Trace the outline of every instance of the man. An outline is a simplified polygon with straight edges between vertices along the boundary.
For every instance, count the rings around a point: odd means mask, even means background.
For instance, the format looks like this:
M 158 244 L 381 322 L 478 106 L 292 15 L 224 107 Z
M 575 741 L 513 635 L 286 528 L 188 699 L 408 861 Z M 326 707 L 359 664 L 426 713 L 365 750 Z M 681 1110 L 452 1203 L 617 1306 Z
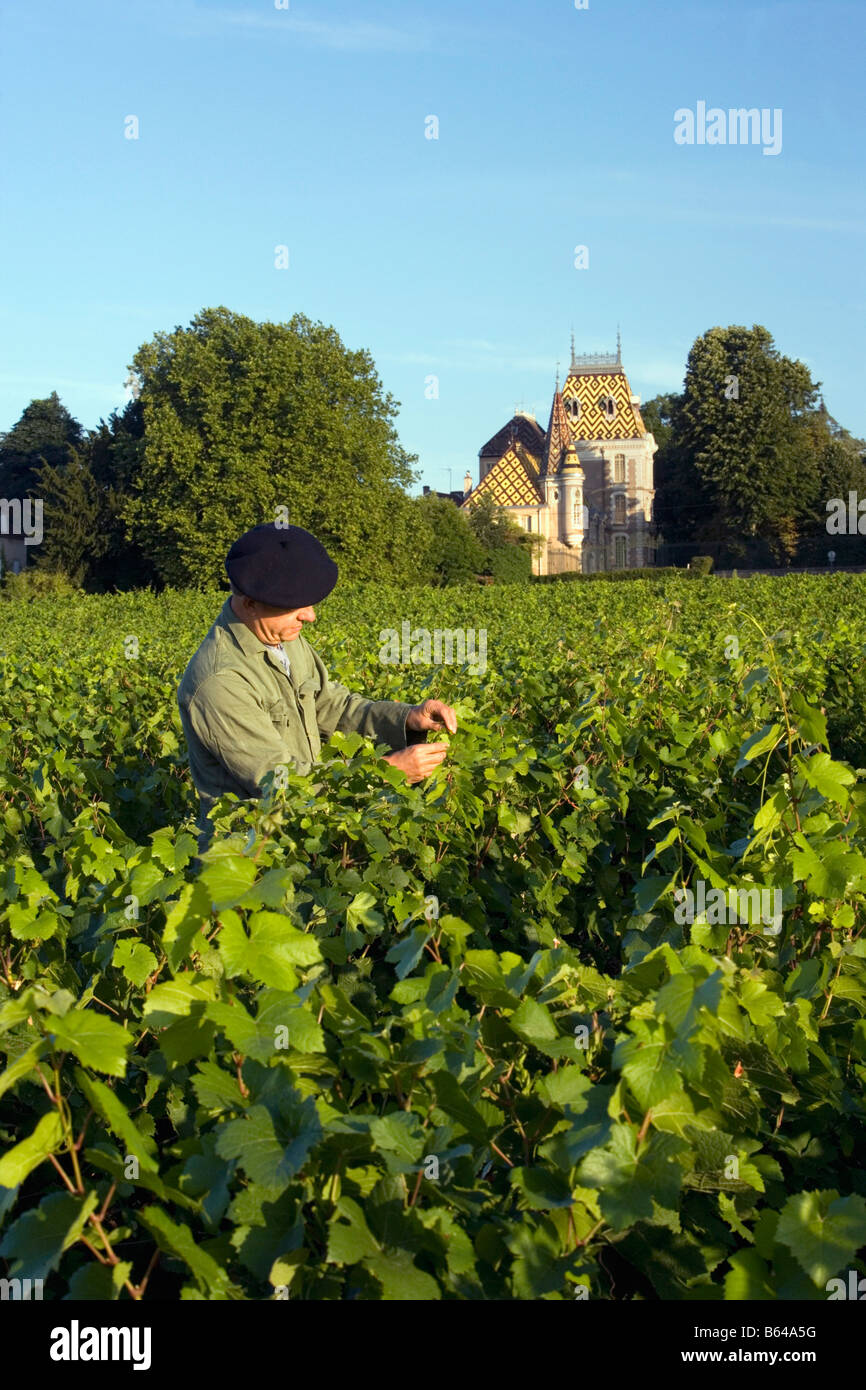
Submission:
M 265 775 L 281 764 L 307 773 L 320 755 L 322 741 L 336 731 L 355 731 L 395 750 L 384 757 L 414 783 L 428 776 L 446 757 L 448 744 L 423 742 L 427 730 L 457 730 L 455 710 L 440 700 L 427 699 L 421 705 L 365 699 L 329 679 L 325 665 L 302 635 L 303 624 L 315 621 L 314 604 L 324 599 L 337 583 L 338 569 L 316 537 L 300 527 L 265 524 L 248 529 L 231 547 L 225 562 L 233 593 L 187 666 L 177 691 L 180 717 L 189 750 L 191 774 L 199 795 L 199 851 L 205 850 L 214 829 L 207 815 L 219 797 L 229 791 L 241 798 L 260 796 Z

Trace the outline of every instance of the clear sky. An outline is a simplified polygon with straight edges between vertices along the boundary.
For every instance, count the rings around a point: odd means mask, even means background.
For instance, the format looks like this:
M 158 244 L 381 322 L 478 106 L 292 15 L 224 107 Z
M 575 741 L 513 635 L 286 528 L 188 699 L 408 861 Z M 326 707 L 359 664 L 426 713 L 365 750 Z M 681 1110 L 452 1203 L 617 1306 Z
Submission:
M 693 338 L 718 323 L 765 324 L 783 353 L 807 362 L 832 414 L 856 434 L 866 435 L 863 333 L 866 306 L 863 64 L 866 10 L 863 0 L 591 0 L 580 10 L 573 0 L 225 0 L 2 0 L 3 85 L 0 94 L 4 198 L 0 430 L 9 429 L 29 401 L 54 389 L 86 427 L 125 402 L 127 368 L 139 344 L 218 304 L 260 320 L 286 321 L 295 310 L 334 326 L 349 347 L 370 349 L 385 388 L 401 402 L 398 428 L 403 446 L 419 456 L 420 481 L 443 491 L 477 470 L 477 450 L 521 405 L 547 423 L 557 361 L 567 366 L 572 327 L 578 352 L 614 350 L 618 323 L 631 386 L 644 397 L 679 388 Z M 675 111 L 708 107 L 767 110 L 767 135 L 760 144 L 677 144 Z M 275 268 L 275 247 L 288 246 L 289 269 Z M 588 269 L 574 267 L 576 246 L 588 247 Z M 138 140 L 124 138 L 128 116 L 139 118 Z M 424 138 L 430 115 L 438 119 L 438 139 Z M 426 398 L 430 375 L 438 377 L 438 399 Z

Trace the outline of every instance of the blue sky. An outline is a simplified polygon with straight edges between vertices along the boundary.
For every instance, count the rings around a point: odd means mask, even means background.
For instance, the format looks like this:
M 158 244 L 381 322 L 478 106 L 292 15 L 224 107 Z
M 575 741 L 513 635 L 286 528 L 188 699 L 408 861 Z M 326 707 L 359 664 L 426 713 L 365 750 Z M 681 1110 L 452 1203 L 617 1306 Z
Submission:
M 260 320 L 286 321 L 295 310 L 334 325 L 349 347 L 369 347 L 385 388 L 401 402 L 398 428 L 403 446 L 419 456 L 420 482 L 443 490 L 477 474 L 477 451 L 520 404 L 546 425 L 557 360 L 566 366 L 573 327 L 577 351 L 613 350 L 620 323 L 625 367 L 642 398 L 680 387 L 689 345 L 713 324 L 763 323 L 783 352 L 808 363 L 832 413 L 855 434 L 866 435 L 862 325 L 866 317 L 863 45 L 866 5 L 808 0 L 762 4 L 741 0 L 591 0 L 579 11 L 572 0 L 316 0 L 115 0 L 5 0 L 0 25 L 5 76 L 0 103 L 5 192 L 0 430 L 10 428 L 30 399 L 55 390 L 86 427 L 125 402 L 127 367 L 140 343 L 218 304 Z M 707 107 L 782 110 L 782 151 L 766 156 L 761 145 L 677 145 L 674 112 Z M 128 115 L 139 117 L 139 139 L 123 138 Z M 588 269 L 573 266 L 578 244 L 590 248 Z M 289 247 L 288 270 L 273 265 L 278 245 Z M 438 117 L 439 139 L 425 139 L 425 121 Z M 428 376 L 439 377 L 439 399 L 425 396 Z

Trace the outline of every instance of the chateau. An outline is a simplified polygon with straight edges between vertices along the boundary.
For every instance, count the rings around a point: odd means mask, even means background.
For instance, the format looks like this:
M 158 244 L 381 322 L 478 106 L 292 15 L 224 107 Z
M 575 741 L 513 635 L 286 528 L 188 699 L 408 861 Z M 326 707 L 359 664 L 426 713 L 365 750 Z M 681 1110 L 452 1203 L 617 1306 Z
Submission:
M 653 524 L 653 456 L 658 446 L 639 415 L 640 397 L 633 395 L 622 363 L 619 343 L 616 354 L 575 355 L 572 338 L 571 364 L 562 388 L 557 377 L 547 432 L 541 429 L 533 415 L 520 411 L 479 450 L 479 482 L 473 489 L 469 473 L 461 507 L 472 507 L 486 492 L 522 526 L 543 539 L 533 563 L 534 572 L 542 575 L 571 570 L 593 571 L 651 566 L 654 562 L 655 532 Z

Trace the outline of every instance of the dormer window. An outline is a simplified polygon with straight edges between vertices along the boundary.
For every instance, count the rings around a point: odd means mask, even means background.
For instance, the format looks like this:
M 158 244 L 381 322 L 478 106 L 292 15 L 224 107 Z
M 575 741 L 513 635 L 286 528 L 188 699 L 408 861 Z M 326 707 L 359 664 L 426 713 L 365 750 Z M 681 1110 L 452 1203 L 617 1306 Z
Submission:
M 601 397 L 599 403 L 599 408 L 602 414 L 610 421 L 614 419 L 617 412 L 617 405 L 615 399 L 609 394 Z
M 579 420 L 580 414 L 580 403 L 577 397 L 570 397 L 565 402 L 565 406 L 566 412 L 570 420 L 575 423 Z

